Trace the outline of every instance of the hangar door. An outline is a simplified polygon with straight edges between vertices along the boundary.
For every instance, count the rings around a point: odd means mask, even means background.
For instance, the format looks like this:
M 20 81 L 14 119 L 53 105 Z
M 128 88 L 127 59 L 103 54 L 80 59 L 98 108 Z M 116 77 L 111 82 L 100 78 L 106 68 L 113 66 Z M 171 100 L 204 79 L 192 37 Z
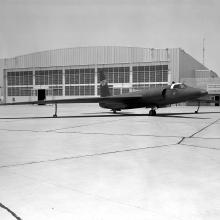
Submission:
M 40 105 L 44 104 L 43 101 L 47 100 L 46 99 L 46 90 L 44 89 L 38 89 L 38 100 Z M 42 104 L 41 102 L 42 101 Z
M 220 102 L 220 96 L 215 96 L 215 102 L 216 100 L 215 106 L 219 106 Z

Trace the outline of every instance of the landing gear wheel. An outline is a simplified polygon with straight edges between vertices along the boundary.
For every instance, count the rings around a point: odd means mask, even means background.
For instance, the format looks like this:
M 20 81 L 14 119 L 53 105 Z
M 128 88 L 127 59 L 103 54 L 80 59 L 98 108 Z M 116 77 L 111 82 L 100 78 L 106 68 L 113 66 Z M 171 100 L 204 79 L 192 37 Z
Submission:
M 152 109 L 149 111 L 149 116 L 156 116 L 156 110 Z
M 116 114 L 118 112 L 114 109 L 112 109 L 113 113 Z

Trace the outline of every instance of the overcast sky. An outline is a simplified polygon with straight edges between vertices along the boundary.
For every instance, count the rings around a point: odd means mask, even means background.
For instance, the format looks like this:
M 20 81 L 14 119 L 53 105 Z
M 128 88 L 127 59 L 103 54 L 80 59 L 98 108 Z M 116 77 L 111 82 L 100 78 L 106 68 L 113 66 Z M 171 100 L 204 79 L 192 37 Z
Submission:
M 133 46 L 149 48 L 181 48 L 201 62 L 202 62 L 202 46 L 203 38 L 205 38 L 205 63 L 207 67 L 215 71 L 220 75 L 220 63 L 219 59 L 220 47 L 220 0 L 214 0 L 4 0 L 0 0 L 0 58 L 12 57 L 38 51 L 63 48 L 83 46 Z

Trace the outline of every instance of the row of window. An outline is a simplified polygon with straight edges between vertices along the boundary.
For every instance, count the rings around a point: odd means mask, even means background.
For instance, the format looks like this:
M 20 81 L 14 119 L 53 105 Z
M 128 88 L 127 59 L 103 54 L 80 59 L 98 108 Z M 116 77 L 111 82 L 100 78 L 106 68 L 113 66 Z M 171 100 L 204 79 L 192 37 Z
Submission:
M 110 95 L 117 95 L 127 93 L 129 92 L 129 88 L 113 88 L 113 86 L 111 85 L 109 85 L 109 89 Z M 100 86 L 97 87 L 97 93 L 99 97 L 100 94 Z
M 81 86 L 66 86 L 65 89 L 65 95 L 68 96 L 94 96 L 95 94 L 95 86 L 93 85 L 83 85 Z M 8 87 L 8 96 L 36 96 L 37 94 L 37 90 L 33 90 L 33 88 L 31 87 Z M 63 91 L 62 86 L 50 86 L 46 91 L 46 96 L 61 96 L 63 95 Z M 148 88 L 152 88 L 165 86 L 168 84 L 133 84 L 132 89 L 135 90 L 139 90 Z M 112 85 L 109 86 L 110 94 L 113 95 L 117 95 L 129 92 L 129 88 L 115 88 L 114 89 Z M 100 95 L 100 88 L 98 85 L 97 90 L 98 95 Z
M 118 95 L 122 94 L 127 93 L 129 92 L 129 88 L 114 88 L 111 94 L 112 95 Z
M 167 86 L 167 83 L 162 83 L 164 84 L 161 83 L 159 84 L 133 84 L 132 87 L 133 90 L 140 90 L 150 88 L 154 88 Z
M 94 84 L 95 82 L 95 69 L 67 69 L 69 70 L 65 70 L 65 84 Z
M 65 95 L 68 96 L 90 96 L 95 95 L 95 86 L 87 85 L 86 86 L 82 85 L 83 86 L 65 86 Z
M 109 83 L 129 83 L 129 67 L 116 67 L 112 68 L 98 68 L 98 72 L 99 72 L 103 71 L 105 75 L 106 79 Z M 98 73 L 98 83 L 100 82 L 100 78 Z
M 154 65 L 152 66 L 133 66 L 132 68 L 133 72 L 137 71 L 140 72 L 155 71 L 161 71 L 159 70 L 163 71 L 162 70 L 168 71 L 168 65 Z
M 8 96 L 29 96 L 34 95 L 33 92 L 33 88 L 29 87 L 8 87 Z
M 133 82 L 167 82 L 168 80 L 168 65 L 157 65 L 153 66 L 136 66 L 132 67 L 133 73 Z
M 46 96 L 62 96 L 63 94 L 63 90 L 62 86 L 49 86 L 49 89 L 46 90 Z
M 167 82 L 168 80 L 168 74 L 167 72 L 163 72 L 159 71 L 161 72 L 137 72 L 133 73 L 133 82 Z M 88 74 L 89 73 L 84 73 L 80 75 L 76 73 L 66 73 L 65 76 L 65 83 L 68 84 L 94 84 L 95 80 L 95 78 L 94 73 Z M 36 79 L 35 84 L 38 85 L 51 85 L 62 84 L 62 75 L 60 74 L 47 73 L 37 72 L 36 75 Z M 8 84 L 9 86 L 14 85 L 33 85 L 33 76 L 29 74 L 25 74 L 21 76 L 14 76 L 8 75 Z M 112 74 L 105 74 L 108 82 L 111 83 L 129 83 L 129 73 L 116 73 Z
M 133 81 L 134 83 L 139 82 L 167 82 L 168 80 L 168 72 L 164 72 L 159 71 L 155 72 L 134 72 L 133 75 Z
M 78 74 L 87 73 L 95 73 L 95 69 L 93 68 L 83 68 L 79 69 L 67 69 L 66 68 L 65 73 L 71 73 L 69 72 Z
M 136 66 L 132 67 L 133 75 L 132 73 L 133 82 L 168 82 L 168 65 L 157 65 L 155 66 Z M 87 68 L 85 69 L 65 69 L 65 84 L 95 84 L 95 68 Z M 62 70 L 36 70 L 35 73 L 35 85 L 59 85 L 63 84 Z M 130 83 L 130 77 L 129 67 L 114 67 L 112 68 L 98 68 L 98 72 L 103 71 L 106 77 L 106 80 L 110 83 Z M 7 78 L 8 86 L 15 85 L 33 85 L 33 71 L 21 71 L 19 72 L 7 72 Z M 100 78 L 98 73 L 98 83 L 100 82 Z
M 129 72 L 129 67 L 109 67 L 107 68 L 98 68 L 98 72 L 102 71 L 106 73 L 112 73 L 117 72 L 118 74 L 118 72 L 122 73 L 125 72 Z
M 62 70 L 42 70 L 40 71 L 35 71 L 35 85 L 58 85 L 63 83 L 62 76 Z
M 21 71 L 19 72 L 8 72 L 7 75 L 7 81 L 9 86 L 12 85 L 33 85 L 33 72 L 31 71 Z
M 37 94 L 37 90 L 33 90 L 33 88 L 31 87 L 8 87 L 8 96 L 36 96 Z M 46 90 L 46 96 L 62 96 L 63 94 L 62 86 L 55 86 L 51 87 L 48 87 L 50 88 Z

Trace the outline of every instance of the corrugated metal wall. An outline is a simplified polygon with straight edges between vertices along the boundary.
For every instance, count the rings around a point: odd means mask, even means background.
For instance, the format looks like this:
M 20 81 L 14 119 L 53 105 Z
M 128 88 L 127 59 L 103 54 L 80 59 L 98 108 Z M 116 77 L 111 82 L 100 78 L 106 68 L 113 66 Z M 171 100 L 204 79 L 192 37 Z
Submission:
M 179 48 L 175 48 L 173 49 L 169 49 L 168 52 L 169 68 L 169 82 L 176 81 L 174 82 L 178 82 L 180 81 L 179 70 L 180 62 L 180 58 L 179 53 L 180 55 L 180 50 Z
M 188 54 L 183 50 L 180 50 L 180 62 L 181 60 L 179 67 L 180 65 L 180 71 L 179 69 L 180 74 L 180 78 L 193 78 L 197 77 L 194 75 L 196 74 L 195 71 L 198 70 L 208 70 L 208 68 L 206 67 L 198 61 Z
M 81 65 L 108 64 L 121 63 L 147 62 L 162 61 L 168 61 L 168 49 L 155 49 L 145 48 L 127 47 L 103 46 L 101 47 L 84 47 L 74 48 L 60 49 L 54 50 L 35 53 L 16 57 L 7 59 L 4 59 L 4 68 L 20 68 L 43 67 L 58 66 Z
M 182 80 L 180 80 L 190 86 L 199 88 L 207 90 L 207 85 L 212 84 L 220 84 L 220 78 L 218 77 L 213 78 L 209 77 L 199 78 L 193 78 L 187 77 L 189 78 L 182 78 Z
M 211 76 L 211 71 L 209 70 L 195 70 L 195 78 L 210 78 Z

